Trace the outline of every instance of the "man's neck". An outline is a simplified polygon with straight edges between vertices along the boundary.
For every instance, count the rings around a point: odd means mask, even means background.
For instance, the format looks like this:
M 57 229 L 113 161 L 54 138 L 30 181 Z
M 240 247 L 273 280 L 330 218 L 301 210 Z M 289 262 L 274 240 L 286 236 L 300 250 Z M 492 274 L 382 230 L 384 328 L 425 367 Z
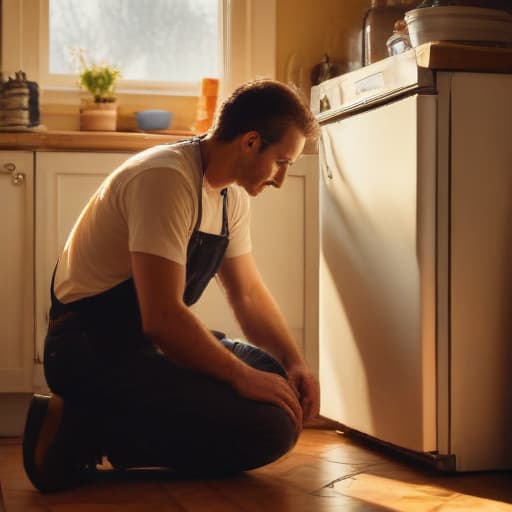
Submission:
M 235 182 L 236 156 L 236 143 L 222 143 L 210 138 L 200 141 L 200 149 L 203 166 L 204 176 L 210 186 L 215 189 L 222 189 Z

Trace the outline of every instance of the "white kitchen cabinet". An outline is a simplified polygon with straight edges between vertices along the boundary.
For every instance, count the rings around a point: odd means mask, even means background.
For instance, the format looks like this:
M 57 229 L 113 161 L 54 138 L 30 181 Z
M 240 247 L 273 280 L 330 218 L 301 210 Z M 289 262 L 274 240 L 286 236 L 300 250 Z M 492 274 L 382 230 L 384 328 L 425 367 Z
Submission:
M 84 206 L 106 176 L 118 165 L 129 157 L 131 153 L 57 152 L 37 152 L 35 157 L 36 175 L 36 251 L 35 274 L 36 306 L 35 310 L 36 340 L 36 354 L 39 361 L 43 359 L 44 340 L 46 333 L 49 309 L 51 304 L 50 291 L 51 276 L 58 257 L 63 248 L 69 233 Z
M 258 267 L 267 286 L 274 296 L 284 315 L 301 350 L 313 369 L 317 369 L 317 327 L 318 305 L 317 293 L 318 243 L 318 206 L 317 155 L 303 155 L 290 170 L 286 181 L 281 189 L 269 189 L 252 200 L 251 229 L 253 252 Z M 229 337 L 243 339 L 244 337 L 230 309 L 216 280 L 212 281 L 194 309 L 208 327 L 226 332 Z
M 0 151 L 0 213 L 3 220 L 0 226 L 0 385 L 0 409 L 10 412 L 0 425 L 0 435 L 21 435 L 29 398 L 33 391 L 47 391 L 42 369 L 43 351 L 50 300 L 49 290 L 53 268 L 69 233 L 81 210 L 106 175 L 129 156 L 129 152 L 109 153 L 45 151 L 17 151 Z M 282 190 L 269 190 L 253 201 L 252 226 L 254 254 L 265 281 L 279 303 L 300 347 L 313 369 L 317 368 L 317 324 L 318 312 L 317 289 L 318 248 L 317 155 L 305 155 L 294 165 Z M 218 287 L 212 283 L 196 307 L 197 313 L 208 326 L 225 330 L 231 337 L 243 337 Z M 23 174 L 23 179 L 14 179 L 17 175 L 3 166 L 14 163 L 16 172 Z
M 34 323 L 33 319 L 34 301 L 33 287 L 34 271 L 33 242 L 33 196 L 34 190 L 33 153 L 22 151 L 0 151 L 0 243 L 0 392 L 5 393 L 30 391 L 32 387 L 32 377 L 34 354 Z
M 281 190 L 270 189 L 252 201 L 252 227 L 253 248 L 256 261 L 265 281 L 282 309 L 300 348 L 305 354 L 312 367 L 316 369 L 317 297 L 316 293 L 317 281 L 316 275 L 318 246 L 317 241 L 317 155 L 305 155 L 300 158 L 290 170 L 290 175 Z M 36 345 L 38 357 L 41 361 L 47 325 L 47 317 L 50 306 L 50 283 L 54 266 L 74 223 L 85 204 L 107 174 L 128 157 L 130 153 L 36 152 L 36 159 L 36 319 Z M 203 322 L 211 328 L 225 331 L 230 336 L 244 338 L 219 287 L 214 280 L 194 309 Z

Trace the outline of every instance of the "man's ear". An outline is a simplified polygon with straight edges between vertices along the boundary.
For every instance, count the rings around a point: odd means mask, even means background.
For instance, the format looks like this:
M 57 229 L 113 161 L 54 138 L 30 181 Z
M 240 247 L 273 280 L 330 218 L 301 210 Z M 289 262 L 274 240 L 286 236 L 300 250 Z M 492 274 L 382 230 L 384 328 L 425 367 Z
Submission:
M 258 148 L 261 143 L 261 137 L 257 131 L 251 131 L 242 135 L 242 139 L 241 140 L 242 144 L 242 148 L 246 151 L 252 151 Z

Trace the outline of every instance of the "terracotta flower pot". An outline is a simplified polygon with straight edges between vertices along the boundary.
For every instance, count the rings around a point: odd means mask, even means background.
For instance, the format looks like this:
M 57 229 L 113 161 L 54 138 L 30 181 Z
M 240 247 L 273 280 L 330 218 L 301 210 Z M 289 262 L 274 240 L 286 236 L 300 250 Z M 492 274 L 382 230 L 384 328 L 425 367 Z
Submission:
M 117 117 L 117 102 L 112 102 L 96 103 L 92 102 L 82 106 L 80 113 L 80 129 L 84 131 L 116 131 Z

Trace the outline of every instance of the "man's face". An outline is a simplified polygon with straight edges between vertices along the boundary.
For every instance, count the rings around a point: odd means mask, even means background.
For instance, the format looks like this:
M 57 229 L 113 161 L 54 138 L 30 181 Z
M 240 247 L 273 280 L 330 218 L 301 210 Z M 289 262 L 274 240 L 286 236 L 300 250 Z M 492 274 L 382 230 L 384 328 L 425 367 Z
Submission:
M 261 192 L 268 186 L 272 186 L 280 188 L 284 181 L 289 167 L 294 163 L 301 153 L 304 147 L 305 141 L 304 135 L 295 127 L 291 126 L 279 142 L 269 145 L 263 150 L 260 149 L 263 142 L 260 135 L 255 132 L 254 138 L 248 140 L 247 147 L 247 153 L 245 156 L 243 166 L 240 170 L 237 183 L 244 188 L 250 195 L 255 196 Z

